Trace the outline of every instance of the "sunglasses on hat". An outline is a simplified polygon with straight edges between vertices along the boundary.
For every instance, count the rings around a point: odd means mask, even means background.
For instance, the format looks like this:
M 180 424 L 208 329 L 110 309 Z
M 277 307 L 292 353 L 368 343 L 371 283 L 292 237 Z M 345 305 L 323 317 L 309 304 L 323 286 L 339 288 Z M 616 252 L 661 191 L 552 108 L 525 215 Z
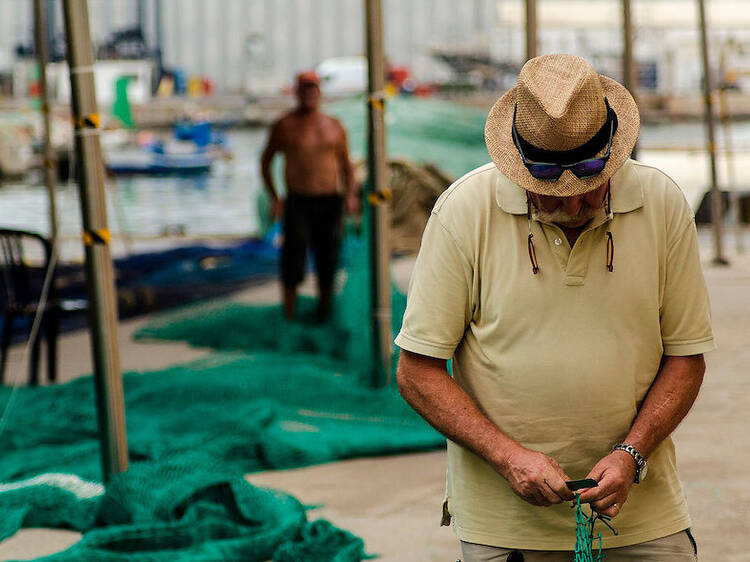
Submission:
M 526 157 L 521 147 L 522 141 L 516 127 L 517 104 L 514 108 L 512 128 L 513 141 L 521 157 L 523 163 L 533 177 L 543 181 L 555 181 L 559 179 L 565 169 L 569 169 L 578 179 L 585 179 L 595 176 L 602 172 L 610 156 L 616 121 L 609 117 L 610 107 L 605 97 L 605 101 L 608 110 L 609 138 L 606 152 L 602 157 L 590 158 L 567 164 L 532 161 Z

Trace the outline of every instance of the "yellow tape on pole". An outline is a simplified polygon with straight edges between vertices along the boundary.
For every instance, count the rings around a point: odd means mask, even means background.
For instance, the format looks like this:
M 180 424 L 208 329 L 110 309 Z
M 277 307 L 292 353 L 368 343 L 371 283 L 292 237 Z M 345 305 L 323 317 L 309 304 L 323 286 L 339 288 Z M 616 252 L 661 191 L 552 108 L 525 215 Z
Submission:
M 96 230 L 84 230 L 82 234 L 84 245 L 89 246 L 96 244 L 100 244 L 109 245 L 111 240 L 111 235 L 109 229 L 100 229 Z
M 77 128 L 99 128 L 101 122 L 100 117 L 98 113 L 92 113 L 78 119 L 73 122 Z

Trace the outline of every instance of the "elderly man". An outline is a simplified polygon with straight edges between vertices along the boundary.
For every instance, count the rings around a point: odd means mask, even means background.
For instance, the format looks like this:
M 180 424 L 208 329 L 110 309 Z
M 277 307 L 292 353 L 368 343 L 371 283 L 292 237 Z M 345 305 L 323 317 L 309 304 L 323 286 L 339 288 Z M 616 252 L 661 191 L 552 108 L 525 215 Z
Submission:
M 686 502 L 677 476 L 672 433 L 696 399 L 705 369 L 702 354 L 714 348 L 707 294 L 699 260 L 693 214 L 679 188 L 662 172 L 629 159 L 639 131 L 639 114 L 633 98 L 622 85 L 595 72 L 583 59 L 568 55 L 548 55 L 529 60 L 521 71 L 518 84 L 495 103 L 486 122 L 486 142 L 493 162 L 468 173 L 445 192 L 433 208 L 411 280 L 403 327 L 395 342 L 402 348 L 397 377 L 401 393 L 414 409 L 448 438 L 448 472 L 444 524 L 452 519 L 466 561 L 570 561 L 576 536 L 568 480 L 591 478 L 599 485 L 581 491 L 581 499 L 601 515 L 612 517 L 617 537 L 603 529 L 607 561 L 684 561 L 697 559 Z M 445 362 L 452 359 L 452 378 Z
M 357 201 L 354 189 L 354 176 L 348 153 L 346 130 L 338 120 L 319 111 L 321 95 L 319 79 L 315 73 L 307 71 L 298 75 L 296 92 L 298 103 L 296 108 L 272 124 L 268 142 L 262 156 L 261 166 L 264 183 L 272 201 L 271 211 L 274 219 L 283 218 L 284 241 L 282 249 L 281 270 L 285 316 L 291 320 L 294 316 L 297 288 L 304 277 L 307 251 L 312 248 L 317 273 L 319 293 L 318 320 L 323 321 L 329 316 L 331 304 L 334 275 L 337 267 L 342 230 L 343 204 L 351 211 L 356 209 Z M 278 152 L 285 156 L 286 201 L 282 200 L 275 187 L 271 169 L 272 160 Z

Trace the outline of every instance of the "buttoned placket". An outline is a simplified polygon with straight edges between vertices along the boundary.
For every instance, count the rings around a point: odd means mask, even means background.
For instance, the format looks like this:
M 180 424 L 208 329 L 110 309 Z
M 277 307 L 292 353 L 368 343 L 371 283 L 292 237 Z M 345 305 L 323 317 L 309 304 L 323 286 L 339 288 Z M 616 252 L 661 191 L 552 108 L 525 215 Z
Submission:
M 554 223 L 539 220 L 534 210 L 532 214 L 532 221 L 536 223 L 544 234 L 551 252 L 557 260 L 564 273 L 564 283 L 569 286 L 580 286 L 584 284 L 592 252 L 598 247 L 598 234 L 601 230 L 602 253 L 606 251 L 606 241 L 602 226 L 612 221 L 613 213 L 607 214 L 603 207 L 587 227 L 581 232 L 572 248 L 562 229 Z M 606 254 L 602 254 L 602 266 L 604 267 Z

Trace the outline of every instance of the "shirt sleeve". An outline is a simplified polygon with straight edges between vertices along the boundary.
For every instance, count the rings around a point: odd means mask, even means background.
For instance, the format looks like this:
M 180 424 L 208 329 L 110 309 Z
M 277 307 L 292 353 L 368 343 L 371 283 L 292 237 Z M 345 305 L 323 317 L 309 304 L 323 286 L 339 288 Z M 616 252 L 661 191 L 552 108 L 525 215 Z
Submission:
M 666 276 L 660 319 L 664 355 L 675 356 L 695 355 L 711 351 L 716 348 L 712 334 L 709 299 L 699 257 L 696 227 L 694 221 L 691 217 L 672 241 L 667 253 Z
M 456 240 L 441 222 L 437 213 L 430 217 L 424 232 L 420 249 L 411 278 L 407 298 L 407 305 L 401 330 L 395 341 L 396 345 L 408 351 L 440 359 L 452 359 L 455 348 L 462 338 L 467 325 L 471 319 L 473 307 L 472 302 L 473 267 L 457 244 Z

